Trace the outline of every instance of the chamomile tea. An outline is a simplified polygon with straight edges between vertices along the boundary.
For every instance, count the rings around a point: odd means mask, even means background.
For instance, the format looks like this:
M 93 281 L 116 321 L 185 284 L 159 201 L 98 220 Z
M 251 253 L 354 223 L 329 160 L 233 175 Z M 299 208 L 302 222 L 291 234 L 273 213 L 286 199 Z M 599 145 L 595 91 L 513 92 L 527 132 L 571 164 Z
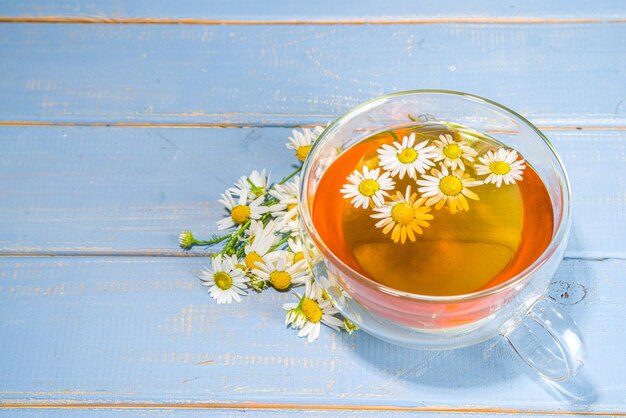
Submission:
M 383 131 L 370 136 L 344 151 L 331 163 L 319 182 L 313 203 L 313 222 L 325 243 L 344 263 L 365 276 L 385 286 L 414 294 L 444 296 L 467 294 L 500 284 L 522 271 L 538 258 L 551 241 L 554 221 L 552 207 L 548 191 L 537 173 L 518 151 L 505 146 L 490 136 L 459 126 L 440 123 L 424 123 L 402 128 Z

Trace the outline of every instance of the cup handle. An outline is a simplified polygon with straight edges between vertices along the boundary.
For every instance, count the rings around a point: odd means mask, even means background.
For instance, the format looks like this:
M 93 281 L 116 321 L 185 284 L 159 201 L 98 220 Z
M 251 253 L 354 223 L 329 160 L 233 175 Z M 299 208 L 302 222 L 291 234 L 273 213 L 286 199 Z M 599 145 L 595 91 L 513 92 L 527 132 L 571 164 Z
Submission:
M 586 348 L 580 331 L 573 319 L 552 301 L 548 299 L 542 299 L 534 304 L 527 315 L 519 322 L 509 330 L 503 334 L 520 357 L 544 378 L 555 381 L 563 381 L 573 377 L 586 360 Z

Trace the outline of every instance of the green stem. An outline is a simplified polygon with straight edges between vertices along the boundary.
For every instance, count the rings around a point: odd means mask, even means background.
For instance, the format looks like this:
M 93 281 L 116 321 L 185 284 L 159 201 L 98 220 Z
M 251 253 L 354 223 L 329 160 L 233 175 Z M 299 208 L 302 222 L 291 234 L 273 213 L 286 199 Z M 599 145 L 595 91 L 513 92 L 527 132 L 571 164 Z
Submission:
M 221 252 L 221 254 L 223 254 L 227 251 L 235 244 L 237 240 L 249 226 L 251 222 L 250 218 L 249 220 L 242 224 L 238 231 L 235 233 L 233 233 L 230 239 Z
M 286 177 L 281 180 L 278 184 L 282 184 L 281 185 L 285 183 L 300 172 L 302 170 L 302 166 L 299 166 L 297 169 Z
M 283 238 L 276 244 L 270 248 L 270 252 L 274 251 L 275 250 L 288 241 L 291 236 L 292 235 L 287 235 Z
M 209 240 L 194 240 L 193 242 L 193 246 L 211 246 L 221 242 L 231 237 L 232 234 L 227 234 L 227 235 L 216 237 Z
M 419 122 L 419 120 L 413 116 L 413 115 L 409 113 L 408 115 L 407 115 L 409 119 L 415 122 Z
M 301 171 L 302 167 L 300 166 L 293 172 L 276 184 L 282 185 Z M 279 202 L 274 196 L 271 196 L 268 192 L 267 198 L 263 205 L 268 207 Z M 264 214 L 261 219 L 264 223 L 270 218 L 271 213 L 269 212 L 265 214 Z

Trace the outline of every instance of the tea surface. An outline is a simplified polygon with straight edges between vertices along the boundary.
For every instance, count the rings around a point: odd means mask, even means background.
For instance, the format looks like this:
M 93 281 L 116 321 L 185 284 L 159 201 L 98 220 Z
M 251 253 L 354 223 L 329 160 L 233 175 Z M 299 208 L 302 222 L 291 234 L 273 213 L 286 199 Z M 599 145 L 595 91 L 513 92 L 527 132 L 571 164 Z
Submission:
M 468 135 L 467 131 L 442 125 L 429 124 L 375 134 L 343 152 L 329 167 L 320 180 L 313 204 L 313 222 L 327 246 L 350 267 L 376 282 L 395 289 L 423 295 L 455 295 L 471 293 L 504 282 L 531 264 L 547 247 L 552 237 L 553 213 L 549 195 L 544 184 L 532 167 L 523 161 L 522 156 L 485 136 Z

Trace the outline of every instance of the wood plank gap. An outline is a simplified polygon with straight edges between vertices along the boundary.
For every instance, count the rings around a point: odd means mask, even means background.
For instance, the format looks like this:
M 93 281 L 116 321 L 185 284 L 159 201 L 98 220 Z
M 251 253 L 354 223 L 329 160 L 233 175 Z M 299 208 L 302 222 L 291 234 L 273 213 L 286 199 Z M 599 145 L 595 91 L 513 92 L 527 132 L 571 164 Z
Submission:
M 30 121 L 0 121 L 0 126 L 49 127 L 53 127 L 57 126 L 64 127 L 117 127 L 140 128 L 179 128 L 183 129 L 212 128 L 290 128 L 313 127 L 320 124 L 301 124 L 261 123 L 257 124 L 237 123 L 175 123 L 141 122 L 52 122 Z
M 413 412 L 452 413 L 507 414 L 532 415 L 598 416 L 626 416 L 625 412 L 595 411 L 565 411 L 559 410 L 555 411 L 483 408 L 431 407 L 412 407 L 384 405 L 339 405 L 305 404 L 252 403 L 243 403 L 116 403 L 64 403 L 60 404 L 50 403 L 14 403 L 0 404 L 0 410 L 5 409 L 136 409 L 140 410 L 161 409 L 183 410 L 188 409 L 219 409 L 230 410 L 234 409 L 247 410 L 309 410 L 332 411 L 390 411 Z
M 42 251 L 6 252 L 0 251 L 0 258 L 13 258 L 22 257 L 26 258 L 39 257 L 43 258 L 48 257 L 136 257 L 151 257 L 155 258 L 166 257 L 195 258 L 201 257 L 210 258 L 214 254 L 210 252 L 199 253 L 201 252 L 188 252 L 173 250 L 163 250 L 151 252 L 150 251 L 132 250 L 126 251 L 122 250 L 110 251 L 88 251 L 64 251 L 50 252 Z
M 257 124 L 227 122 L 223 123 L 171 123 L 149 122 L 54 122 L 34 121 L 0 120 L 0 127 L 4 126 L 11 127 L 116 127 L 133 128 L 165 128 L 198 129 L 206 128 L 213 129 L 218 128 L 225 129 L 264 128 L 309 128 L 324 124 L 322 123 L 301 124 L 287 123 L 255 123 Z M 543 125 L 535 124 L 538 129 L 549 131 L 626 131 L 626 125 L 585 125 L 581 124 L 577 126 L 565 125 Z
M 186 18 L 161 18 L 141 17 L 113 18 L 94 16 L 0 16 L 0 23 L 13 23 L 76 24 L 122 24 L 145 25 L 155 24 L 162 25 L 366 25 L 370 24 L 383 25 L 434 25 L 457 24 L 495 25 L 508 24 L 584 24 L 607 23 L 626 23 L 626 19 L 570 18 L 526 18 L 522 17 L 484 18 L 477 17 L 473 18 L 461 17 L 439 18 L 391 19 L 301 19 L 269 20 L 233 20 Z

